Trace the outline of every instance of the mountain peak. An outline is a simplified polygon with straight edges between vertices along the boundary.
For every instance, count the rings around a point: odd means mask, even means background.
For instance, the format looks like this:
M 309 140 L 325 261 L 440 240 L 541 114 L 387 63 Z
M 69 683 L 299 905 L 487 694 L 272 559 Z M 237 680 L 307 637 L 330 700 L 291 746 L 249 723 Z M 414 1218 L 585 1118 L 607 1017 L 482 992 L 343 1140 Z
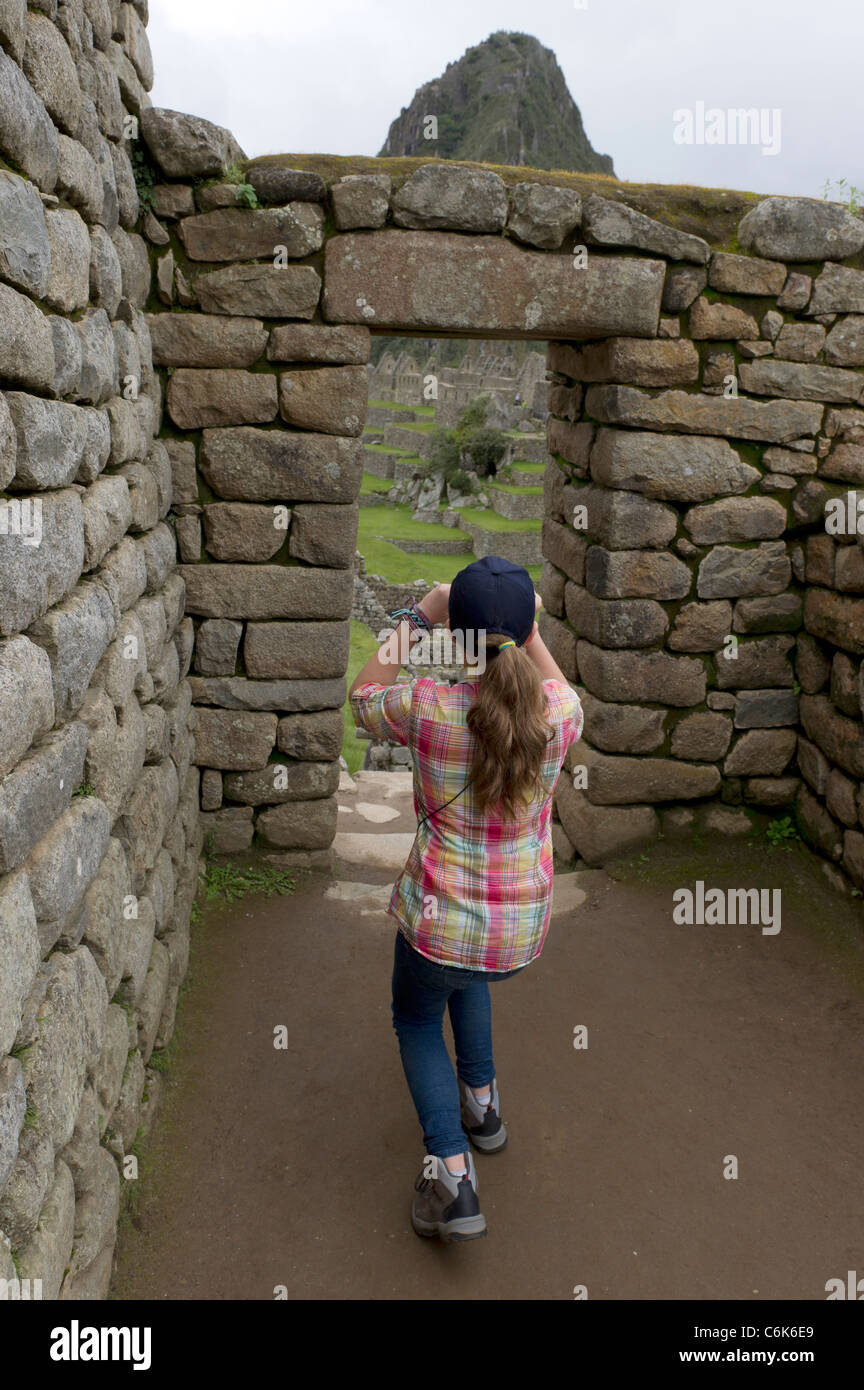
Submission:
M 554 53 L 529 34 L 500 31 L 465 52 L 460 59 L 448 63 L 443 75 L 419 87 L 411 103 L 392 123 L 380 156 L 432 157 L 615 175 L 611 156 L 595 153 L 585 132 L 579 109 L 572 97 Z M 437 138 L 429 138 L 430 116 L 437 120 Z

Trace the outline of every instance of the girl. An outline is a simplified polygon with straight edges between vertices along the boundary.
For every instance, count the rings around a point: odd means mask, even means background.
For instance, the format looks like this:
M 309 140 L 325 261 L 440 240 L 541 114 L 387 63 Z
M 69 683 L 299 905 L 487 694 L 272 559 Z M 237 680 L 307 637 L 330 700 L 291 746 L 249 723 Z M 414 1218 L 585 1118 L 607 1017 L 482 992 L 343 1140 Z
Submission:
M 374 735 L 410 747 L 414 766 L 414 807 L 419 819 L 416 837 L 387 909 L 396 922 L 392 1015 L 406 1078 L 423 1131 L 427 1157 L 416 1185 L 411 1220 L 417 1234 L 461 1241 L 486 1234 L 471 1146 L 490 1154 L 506 1144 L 492 1051 L 489 982 L 509 978 L 539 956 L 549 924 L 552 887 L 551 809 L 553 792 L 569 745 L 582 735 L 582 705 L 540 638 L 535 618 L 540 599 L 525 568 L 489 555 L 460 571 L 452 585 L 438 585 L 421 601 L 392 615 L 399 625 L 357 675 L 349 692 L 355 722 Z M 441 622 L 482 658 L 455 686 L 426 677 L 398 683 L 400 668 L 410 663 L 409 646 Z M 457 1051 L 455 1076 L 441 1029 L 447 1006 Z

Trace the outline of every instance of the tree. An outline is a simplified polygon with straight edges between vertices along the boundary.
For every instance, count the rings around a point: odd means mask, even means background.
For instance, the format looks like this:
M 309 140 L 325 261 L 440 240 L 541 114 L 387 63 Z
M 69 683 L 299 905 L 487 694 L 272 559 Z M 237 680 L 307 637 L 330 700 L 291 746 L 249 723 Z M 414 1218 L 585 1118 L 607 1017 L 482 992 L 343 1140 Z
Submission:
M 464 466 L 471 467 L 481 478 L 496 473 L 498 465 L 506 455 L 508 440 L 502 431 L 490 428 L 482 428 L 468 431 L 461 438 L 460 459 Z

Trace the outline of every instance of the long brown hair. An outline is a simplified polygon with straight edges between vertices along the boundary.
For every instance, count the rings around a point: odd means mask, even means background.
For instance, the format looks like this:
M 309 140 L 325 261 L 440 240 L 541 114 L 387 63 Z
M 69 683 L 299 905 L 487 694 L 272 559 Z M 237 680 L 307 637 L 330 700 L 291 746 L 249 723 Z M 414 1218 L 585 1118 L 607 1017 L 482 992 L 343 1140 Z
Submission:
M 546 755 L 550 734 L 546 698 L 539 670 L 523 648 L 515 646 L 493 653 L 490 648 L 507 639 L 501 634 L 486 633 L 488 664 L 479 680 L 477 695 L 466 716 L 466 724 L 477 740 L 471 770 L 475 800 L 481 812 L 498 805 L 505 819 L 517 819 L 519 811 L 540 791 L 540 767 Z

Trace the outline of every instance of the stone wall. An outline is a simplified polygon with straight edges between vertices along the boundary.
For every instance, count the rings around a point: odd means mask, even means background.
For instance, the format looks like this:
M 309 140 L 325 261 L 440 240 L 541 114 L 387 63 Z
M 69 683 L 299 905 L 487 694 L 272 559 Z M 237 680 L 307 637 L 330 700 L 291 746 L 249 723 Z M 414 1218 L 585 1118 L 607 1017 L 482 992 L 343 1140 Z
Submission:
M 795 812 L 837 882 L 864 884 L 862 683 L 864 560 L 857 487 L 864 489 L 864 222 L 834 205 L 723 193 L 705 215 L 689 192 L 620 189 L 634 207 L 534 173 L 508 186 L 493 170 L 416 162 L 393 183 L 385 162 L 337 177 L 267 162 L 247 170 L 261 207 L 224 175 L 245 157 L 230 134 L 196 118 L 151 109 L 146 0 L 0 1 L 0 899 L 0 1278 L 40 1278 L 44 1298 L 105 1296 L 122 1179 L 157 1105 L 159 1072 L 148 1064 L 171 1037 L 205 833 L 216 851 L 259 849 L 293 863 L 326 862 L 334 831 L 351 602 L 374 614 L 375 582 L 354 573 L 370 331 L 548 341 L 550 369 L 543 631 L 563 668 L 585 693 L 586 738 L 573 753 L 585 787 L 562 776 L 556 805 L 564 831 L 588 863 L 616 852 L 698 811 L 708 825 L 739 829 L 745 807 Z M 132 156 L 143 188 L 157 165 L 151 207 L 140 208 Z
M 0 1291 L 14 1298 L 40 1279 L 42 1298 L 103 1298 L 108 1289 L 121 1189 L 134 1174 L 133 1144 L 153 1118 L 161 1076 L 148 1063 L 171 1037 L 178 991 L 186 969 L 190 912 L 199 863 L 198 782 L 188 725 L 192 623 L 184 615 L 184 586 L 176 571 L 169 458 L 157 435 L 162 407 L 144 314 L 151 279 L 147 247 L 135 230 L 140 210 L 130 155 L 135 116 L 147 107 L 153 71 L 145 32 L 146 2 L 0 0 L 0 873 Z
M 740 807 L 799 812 L 807 835 L 858 878 L 861 712 L 857 688 L 863 603 L 857 535 L 826 538 L 823 504 L 846 484 L 862 482 L 860 320 L 864 222 L 838 206 L 798 199 L 739 200 L 739 218 L 697 219 L 669 192 L 670 226 L 624 203 L 539 182 L 510 185 L 491 170 L 418 162 L 397 187 L 385 170 L 328 178 L 269 159 L 248 171 L 262 208 L 225 207 L 237 190 L 168 185 L 164 233 L 181 303 L 149 319 L 158 364 L 172 371 L 166 399 L 186 488 L 180 532 L 189 610 L 200 621 L 193 682 L 199 755 L 212 796 L 203 805 L 222 844 L 303 852 L 330 844 L 337 748 L 325 738 L 341 698 L 350 585 L 366 396 L 368 332 L 547 340 L 550 371 L 543 625 L 561 665 L 586 694 L 587 734 L 577 755 L 585 787 L 562 780 L 557 811 L 578 852 L 591 863 L 657 832 L 664 807 L 669 827 L 720 801 L 729 829 L 749 828 Z M 184 137 L 177 122 L 148 120 L 143 131 L 165 174 L 182 166 Z M 497 549 L 527 564 L 524 537 L 501 534 Z M 288 745 L 279 742 L 286 727 L 305 731 Z
M 864 886 L 864 683 L 864 490 L 864 385 L 863 222 L 838 208 L 805 200 L 771 198 L 743 218 L 735 254 L 695 242 L 669 250 L 658 338 L 650 342 L 621 336 L 577 347 L 561 342 L 550 345 L 550 449 L 556 456 L 547 469 L 543 630 L 562 667 L 584 695 L 585 738 L 571 756 L 574 779 L 561 778 L 556 806 L 569 840 L 590 864 L 656 835 L 691 825 L 699 806 L 703 829 L 747 833 L 746 808 L 795 816 L 806 839 L 860 887 Z M 619 213 L 604 231 L 636 249 L 659 250 L 657 231 Z M 828 864 L 825 869 L 838 887 L 849 883 Z M 706 799 L 717 798 L 730 810 L 719 816 Z M 830 512 L 835 505 L 845 520 L 838 532 Z
M 354 579 L 370 338 L 367 327 L 333 328 L 311 323 L 322 285 L 313 258 L 324 242 L 324 182 L 287 176 L 275 190 L 281 206 L 260 211 L 218 206 L 234 189 L 221 183 L 195 187 L 191 181 L 202 170 L 200 129 L 155 113 L 141 123 L 153 157 L 175 180 L 157 189 L 159 253 L 157 275 L 164 307 L 148 316 L 156 366 L 165 368 L 168 447 L 174 470 L 174 510 L 187 610 L 197 631 L 191 680 L 205 842 L 216 854 L 259 848 L 283 864 L 326 865 L 334 833 Z M 208 128 L 213 163 L 204 172 L 218 173 L 225 160 L 225 133 Z M 194 310 L 173 302 L 181 291 L 199 307 Z
M 410 584 L 390 584 L 383 576 L 367 574 L 365 561 L 358 551 L 355 557 L 354 578 L 354 596 L 351 617 L 366 624 L 375 635 L 392 625 L 389 621 L 389 614 L 397 608 L 405 606 L 413 600 L 423 598 L 429 589 L 429 585 L 421 581 Z
M 389 219 L 413 226 L 412 199 L 429 200 L 428 170 L 419 168 L 411 190 L 393 195 L 389 176 L 348 177 L 330 186 L 314 171 L 253 167 L 248 175 L 262 207 L 237 206 L 237 187 L 217 179 L 237 149 L 228 133 L 171 113 L 146 112 L 141 130 L 160 173 L 147 233 L 157 246 L 156 291 L 147 320 L 166 393 L 166 443 L 174 471 L 174 514 L 187 599 L 196 630 L 192 683 L 204 834 L 217 853 L 254 847 L 293 863 L 325 863 L 336 825 L 336 802 L 357 522 L 368 389 L 369 327 L 378 312 L 361 291 L 379 275 L 389 284 L 390 266 L 363 269 L 355 288 L 355 248 L 387 255 L 394 232 L 382 226 Z M 392 250 L 413 256 L 412 275 L 428 250 L 440 259 L 455 241 L 470 252 L 475 238 L 402 230 Z M 481 218 L 488 218 L 489 186 L 499 218 L 503 184 L 493 175 L 479 175 Z M 616 319 L 639 331 L 652 312 L 638 292 L 636 318 L 619 306 Z M 536 319 L 536 339 L 562 320 L 552 309 Z M 459 205 L 466 193 L 458 183 L 431 192 Z M 644 292 L 659 303 L 658 271 L 649 268 Z M 506 297 L 522 325 L 518 283 Z M 607 285 L 592 278 L 591 301 L 607 297 Z M 495 249 L 516 250 L 514 241 L 499 239 Z M 529 255 L 535 275 L 544 256 Z M 422 328 L 422 317 L 399 326 Z M 469 202 L 478 177 L 469 175 Z

